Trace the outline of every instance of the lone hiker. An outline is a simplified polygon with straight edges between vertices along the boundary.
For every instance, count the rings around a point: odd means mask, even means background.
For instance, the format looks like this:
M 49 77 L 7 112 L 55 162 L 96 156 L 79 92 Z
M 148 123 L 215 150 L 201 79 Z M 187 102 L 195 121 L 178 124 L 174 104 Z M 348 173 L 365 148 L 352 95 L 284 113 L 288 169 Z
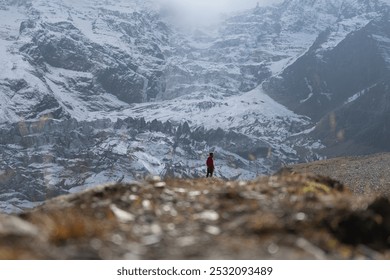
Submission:
M 207 168 L 207 173 L 206 177 L 209 177 L 209 174 L 211 178 L 213 176 L 214 168 L 213 153 L 209 153 L 209 157 L 208 157 L 206 162 Z

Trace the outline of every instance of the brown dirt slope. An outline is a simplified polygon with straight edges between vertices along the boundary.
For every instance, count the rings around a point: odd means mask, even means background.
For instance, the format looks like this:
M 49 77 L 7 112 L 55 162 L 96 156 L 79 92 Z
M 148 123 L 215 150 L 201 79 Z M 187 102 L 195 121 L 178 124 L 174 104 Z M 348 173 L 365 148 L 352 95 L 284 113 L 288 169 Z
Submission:
M 0 215 L 0 259 L 7 259 L 390 259 L 390 201 L 386 198 L 374 195 L 358 195 L 351 192 L 341 184 L 329 178 L 313 175 L 283 173 L 275 176 L 260 178 L 250 182 L 228 182 L 216 179 L 182 180 L 162 181 L 156 178 L 135 184 L 120 184 L 100 187 L 81 193 L 56 198 L 33 210 L 19 215 Z
M 382 194 L 389 197 L 390 195 L 390 153 L 382 153 L 373 155 L 360 157 L 347 157 L 337 158 L 309 163 L 290 166 L 287 169 L 293 172 L 310 173 L 330 177 L 339 181 L 349 187 L 353 192 L 362 194 L 363 193 L 367 194 L 371 193 Z

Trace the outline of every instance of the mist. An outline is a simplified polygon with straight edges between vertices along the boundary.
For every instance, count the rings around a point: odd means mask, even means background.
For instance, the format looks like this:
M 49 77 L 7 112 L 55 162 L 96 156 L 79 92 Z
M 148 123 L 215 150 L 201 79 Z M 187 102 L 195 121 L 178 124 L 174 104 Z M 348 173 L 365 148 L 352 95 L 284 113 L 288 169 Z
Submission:
M 256 7 L 257 4 L 261 6 L 268 5 L 282 1 L 280 0 L 155 0 L 161 5 L 174 13 L 180 22 L 192 25 L 207 25 L 216 23 L 220 20 L 222 15 Z

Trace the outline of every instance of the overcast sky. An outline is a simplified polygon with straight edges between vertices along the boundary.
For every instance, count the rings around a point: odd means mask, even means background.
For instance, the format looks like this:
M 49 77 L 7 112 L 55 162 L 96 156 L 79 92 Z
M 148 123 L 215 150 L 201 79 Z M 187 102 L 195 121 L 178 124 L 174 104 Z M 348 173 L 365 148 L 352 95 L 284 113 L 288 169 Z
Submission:
M 266 5 L 275 2 L 279 2 L 282 0 L 155 0 L 167 6 L 174 7 L 180 16 L 182 20 L 192 24 L 197 23 L 206 24 L 211 23 L 218 20 L 220 14 L 233 12 L 255 7 L 259 2 L 259 5 Z

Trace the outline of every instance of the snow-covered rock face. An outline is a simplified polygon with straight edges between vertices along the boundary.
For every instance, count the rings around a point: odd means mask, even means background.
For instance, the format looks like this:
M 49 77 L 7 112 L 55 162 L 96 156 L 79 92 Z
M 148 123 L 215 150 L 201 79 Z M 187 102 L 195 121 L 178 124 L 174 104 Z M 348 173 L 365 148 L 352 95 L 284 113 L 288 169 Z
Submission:
M 308 116 L 319 123 L 312 135 L 316 138 L 320 138 L 328 148 L 324 153 L 328 155 L 353 154 L 386 151 L 390 150 L 389 144 L 384 140 L 390 137 L 388 119 L 390 113 L 389 106 L 390 49 L 389 16 L 389 7 L 379 1 L 344 1 L 340 7 L 338 20 L 320 33 L 315 41 L 305 53 L 278 76 L 273 77 L 264 83 L 264 89 L 269 95 L 295 112 Z
M 317 152 L 325 144 L 332 145 L 357 134 L 365 141 L 357 124 L 366 121 L 365 133 L 389 131 L 385 121 L 388 111 L 388 75 L 390 67 L 388 5 L 376 0 L 288 0 L 273 6 L 258 7 L 229 16 L 217 26 L 188 29 L 171 19 L 169 10 L 152 0 L 104 0 L 51 0 L 2 0 L 0 4 L 0 120 L 2 126 L 0 179 L 2 208 L 24 207 L 25 203 L 111 181 L 135 180 L 149 173 L 170 176 L 194 177 L 203 176 L 205 159 L 209 151 L 215 151 L 218 177 L 248 179 L 260 174 L 274 172 L 283 164 L 318 158 Z M 368 117 L 371 112 L 354 117 L 365 104 L 367 99 L 372 110 L 381 105 L 375 119 Z M 379 149 L 387 149 L 383 142 L 367 144 Z M 16 190 L 16 186 L 26 186 L 25 190 Z
M 210 149 L 215 149 L 216 176 L 224 178 L 250 178 L 262 173 L 267 173 L 275 166 L 280 165 L 280 160 L 274 155 L 268 155 L 270 147 L 266 142 L 231 131 L 227 132 L 221 129 L 207 130 L 202 128 L 191 129 L 187 122 L 176 127 L 169 122 L 160 122 L 156 120 L 148 122 L 141 118 L 127 118 L 114 121 L 106 119 L 84 122 L 73 119 L 62 121 L 42 119 L 38 122 L 24 122 L 16 123 L 0 130 L 1 159 L 0 164 L 0 209 L 10 212 L 29 207 L 50 197 L 71 192 L 77 192 L 103 183 L 116 182 L 129 182 L 142 179 L 151 174 L 166 177 L 198 178 L 205 176 L 205 160 Z

